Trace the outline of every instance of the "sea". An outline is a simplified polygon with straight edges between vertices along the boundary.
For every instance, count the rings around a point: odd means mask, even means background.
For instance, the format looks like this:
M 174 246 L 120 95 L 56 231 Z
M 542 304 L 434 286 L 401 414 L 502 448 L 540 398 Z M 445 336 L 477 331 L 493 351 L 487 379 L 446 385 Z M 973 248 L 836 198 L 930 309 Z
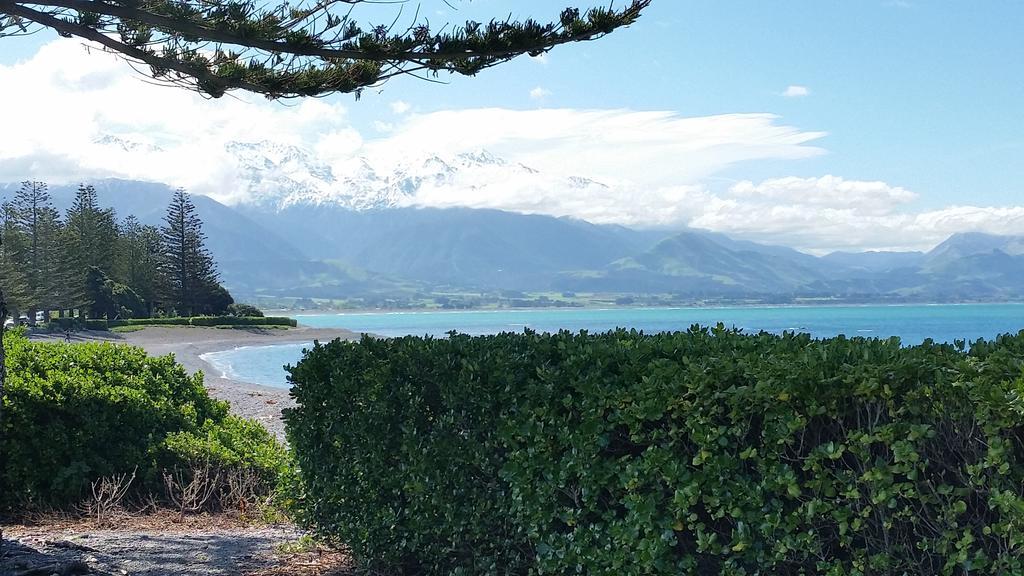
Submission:
M 299 324 L 319 328 L 340 328 L 387 337 L 413 335 L 443 337 L 451 331 L 474 335 L 520 332 L 527 328 L 541 333 L 561 330 L 599 332 L 620 328 L 634 329 L 649 333 L 685 330 L 695 324 L 714 326 L 719 323 L 754 333 L 761 331 L 810 333 L 814 338 L 840 335 L 879 338 L 899 337 L 904 345 L 918 344 L 928 338 L 938 342 L 986 339 L 1005 333 L 1016 333 L 1024 328 L 1024 304 L 789 306 L 746 306 L 724 307 L 579 309 L 535 309 L 458 311 L 365 312 L 297 315 Z M 276 387 L 289 387 L 284 366 L 296 364 L 312 342 L 295 342 L 272 346 L 244 347 L 202 355 L 204 359 L 226 377 L 241 381 Z

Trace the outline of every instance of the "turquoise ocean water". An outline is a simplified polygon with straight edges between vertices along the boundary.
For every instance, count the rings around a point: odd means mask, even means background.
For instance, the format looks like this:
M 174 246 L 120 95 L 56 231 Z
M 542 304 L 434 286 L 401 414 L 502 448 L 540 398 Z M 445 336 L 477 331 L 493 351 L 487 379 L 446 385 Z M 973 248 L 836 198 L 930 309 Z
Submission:
M 896 335 L 906 344 L 917 344 L 928 338 L 941 342 L 951 342 L 956 339 L 975 340 L 1024 329 L 1024 304 L 973 304 L 964 305 L 772 307 L 576 309 L 375 313 L 356 313 L 296 316 L 301 325 L 323 328 L 341 328 L 384 336 L 425 335 L 442 336 L 452 330 L 475 335 L 532 329 L 540 332 L 564 329 L 572 330 L 605 331 L 619 327 L 655 332 L 684 330 L 693 324 L 712 325 L 720 323 L 750 332 L 766 331 L 775 332 L 789 331 L 806 332 L 819 338 L 839 335 L 887 338 Z M 279 387 L 287 387 L 283 365 L 297 362 L 308 342 L 266 347 L 249 347 L 203 355 L 205 359 L 225 375 L 243 381 Z

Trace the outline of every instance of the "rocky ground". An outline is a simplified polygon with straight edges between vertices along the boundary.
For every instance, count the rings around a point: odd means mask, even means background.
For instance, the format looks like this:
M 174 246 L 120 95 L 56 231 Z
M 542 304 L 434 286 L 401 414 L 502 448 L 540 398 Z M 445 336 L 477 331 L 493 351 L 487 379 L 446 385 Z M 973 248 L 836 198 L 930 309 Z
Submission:
M 350 561 L 343 552 L 328 550 L 308 544 L 297 529 L 290 525 L 248 526 L 207 517 L 193 517 L 183 524 L 169 514 L 121 520 L 115 528 L 110 525 L 99 527 L 88 522 L 65 522 L 50 520 L 29 525 L 13 525 L 4 528 L 3 547 L 0 551 L 0 576 L 43 576 L 76 574 L 158 576 L 171 575 L 194 576 L 282 576 L 289 573 L 304 576 L 347 576 L 352 574 Z

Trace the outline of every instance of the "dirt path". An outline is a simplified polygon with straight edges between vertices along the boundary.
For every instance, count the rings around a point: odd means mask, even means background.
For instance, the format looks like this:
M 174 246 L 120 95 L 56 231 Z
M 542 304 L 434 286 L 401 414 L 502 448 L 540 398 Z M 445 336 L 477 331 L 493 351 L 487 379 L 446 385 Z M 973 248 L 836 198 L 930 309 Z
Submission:
M 286 554 L 281 545 L 297 542 L 302 533 L 290 525 L 264 527 L 233 527 L 198 529 L 177 529 L 173 527 L 153 530 L 90 530 L 86 527 L 9 527 L 4 530 L 3 548 L 0 552 L 0 576 L 48 576 L 52 574 L 77 574 L 157 576 L 171 575 L 194 576 L 272 576 L 288 574 L 307 576 L 346 576 L 352 574 L 345 555 L 320 550 Z

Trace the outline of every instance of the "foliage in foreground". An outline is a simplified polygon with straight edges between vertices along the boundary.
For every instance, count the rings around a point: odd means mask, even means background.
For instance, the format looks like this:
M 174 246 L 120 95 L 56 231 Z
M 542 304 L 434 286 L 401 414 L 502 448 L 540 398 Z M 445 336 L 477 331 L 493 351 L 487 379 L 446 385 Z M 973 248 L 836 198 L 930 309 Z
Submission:
M 287 413 L 288 435 L 305 484 L 300 515 L 323 535 L 347 543 L 363 564 L 407 574 L 1024 574 L 1024 333 L 964 348 L 933 343 L 903 348 L 897 341 L 741 333 L 696 327 L 685 333 L 657 335 L 620 331 L 603 334 L 508 334 L 486 337 L 370 339 L 315 346 L 291 373 L 298 407 Z
M 46 506 L 68 507 L 85 498 L 96 480 L 135 473 L 134 496 L 153 495 L 159 499 L 169 496 L 164 474 L 177 472 L 181 485 L 191 483 L 194 470 L 211 474 L 206 483 L 211 493 L 207 501 L 214 504 L 220 492 L 230 489 L 226 482 L 244 477 L 251 492 L 270 492 L 288 467 L 284 449 L 257 423 L 229 415 L 227 403 L 210 398 L 203 386 L 201 373 L 190 377 L 170 356 L 151 358 L 142 349 L 105 343 L 74 344 L 31 342 L 18 335 L 8 338 L 7 383 L 0 440 L 0 451 L 4 456 L 0 473 L 0 509 Z

